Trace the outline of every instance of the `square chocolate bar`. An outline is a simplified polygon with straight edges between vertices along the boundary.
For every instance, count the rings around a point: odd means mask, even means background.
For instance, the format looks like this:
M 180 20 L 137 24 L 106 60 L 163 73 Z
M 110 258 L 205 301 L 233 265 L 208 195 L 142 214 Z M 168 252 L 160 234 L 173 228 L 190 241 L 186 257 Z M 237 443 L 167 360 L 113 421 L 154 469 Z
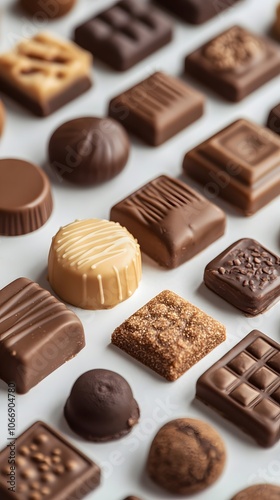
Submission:
M 72 358 L 84 347 L 85 343 L 83 326 L 77 316 L 48 292 L 35 283 L 26 278 L 18 278 L 0 291 L 0 378 L 8 383 L 15 382 L 17 393 L 25 393 L 64 363 Z
M 250 32 L 238 26 L 233 26 L 210 41 L 186 57 L 185 62 L 185 71 L 208 86 L 226 99 L 231 101 L 236 102 L 241 100 L 280 73 L 280 48 L 277 44 L 266 38 Z
M 92 84 L 90 76 L 92 60 L 92 55 L 81 49 L 72 42 L 59 39 L 48 33 L 40 33 L 30 39 L 24 40 L 9 52 L 0 55 L 0 92 L 4 93 L 38 116 L 47 116 L 58 109 L 90 88 Z
M 175 78 L 160 72 L 156 72 L 151 76 L 111 100 L 109 104 L 109 115 L 119 121 L 123 126 L 149 144 L 153 146 L 158 146 L 179 132 L 202 116 L 204 105 L 204 97 L 198 92 L 185 84 L 181 81 Z
M 280 194 L 280 138 L 267 129 L 246 120 L 238 120 L 216 134 L 187 153 L 184 158 L 183 167 L 186 174 L 198 181 L 204 186 L 204 193 L 213 199 L 220 196 L 240 211 L 246 216 L 252 215 Z
M 226 339 L 226 331 L 224 326 L 198 308 L 171 291 L 165 290 L 152 299 L 117 328 L 112 335 L 112 343 L 168 380 L 173 381 L 179 378 L 191 367 Z
M 196 397 L 215 410 L 224 417 L 232 422 L 242 430 L 254 438 L 262 447 L 269 447 L 275 444 L 280 438 L 280 345 L 261 332 L 254 330 L 211 367 L 198 379 L 196 389 Z
M 111 208 L 110 219 L 126 227 L 139 242 L 141 250 L 161 265 L 168 268 L 174 268 L 182 264 L 204 249 L 224 234 L 226 221 L 224 212 L 183 182 L 167 176 L 159 176 L 145 185 Z
M 97 58 L 119 71 L 124 71 L 130 68 L 145 58 L 171 41 L 172 37 L 172 25 L 169 19 L 157 9 L 138 0 L 121 0 L 108 9 L 101 12 L 97 15 L 76 28 L 74 38 L 78 44 L 92 53 Z
M 274 254 L 252 239 L 241 239 L 233 244 L 209 263 L 205 268 L 204 279 L 205 285 L 237 308 L 249 314 L 254 315 L 261 313 L 280 299 L 280 257 Z
M 270 111 L 267 123 L 267 127 L 277 134 L 280 135 L 280 103 L 276 106 Z
M 60 434 L 45 423 L 37 421 L 14 440 L 10 440 L 8 444 L 0 453 L 0 494 L 1 500 L 41 500 L 45 499 L 58 500 L 80 500 L 100 484 L 100 470 L 98 466 L 70 443 Z
M 192 24 L 201 24 L 218 15 L 222 12 L 235 4 L 238 0 L 157 0 L 157 3 L 168 9 L 176 14 L 180 19 Z

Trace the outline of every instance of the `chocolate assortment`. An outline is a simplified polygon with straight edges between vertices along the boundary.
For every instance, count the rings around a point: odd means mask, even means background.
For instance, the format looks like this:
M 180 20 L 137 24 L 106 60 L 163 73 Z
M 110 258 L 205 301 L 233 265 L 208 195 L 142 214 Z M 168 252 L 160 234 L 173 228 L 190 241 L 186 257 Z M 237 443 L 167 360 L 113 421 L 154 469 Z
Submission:
M 279 331 L 280 267 L 279 212 L 280 188 L 279 81 L 280 75 L 279 0 L 266 0 L 265 5 L 247 0 L 94 0 L 15 0 L 15 4 L 3 6 L 0 43 L 0 384 L 0 498 L 4 500 L 78 500 L 84 498 L 138 500 L 202 495 L 210 499 L 279 499 L 277 452 L 280 436 L 280 356 Z

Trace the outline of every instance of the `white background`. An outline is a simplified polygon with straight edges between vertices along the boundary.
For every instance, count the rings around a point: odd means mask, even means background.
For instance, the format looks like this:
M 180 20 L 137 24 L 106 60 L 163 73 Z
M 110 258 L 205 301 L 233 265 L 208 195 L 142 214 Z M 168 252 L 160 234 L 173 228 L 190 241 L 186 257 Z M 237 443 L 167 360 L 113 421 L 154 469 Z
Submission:
M 276 340 L 280 340 L 280 302 L 262 316 L 248 318 L 207 289 L 202 282 L 203 270 L 206 264 L 231 243 L 242 237 L 253 237 L 276 253 L 280 253 L 279 197 L 250 219 L 238 216 L 225 204 L 218 201 L 228 214 L 226 234 L 199 255 L 177 269 L 168 272 L 143 255 L 143 278 L 138 291 L 127 301 L 111 310 L 92 312 L 73 308 L 84 323 L 87 347 L 74 359 L 60 368 L 25 395 L 17 396 L 17 435 L 36 420 L 41 419 L 59 429 L 81 450 L 103 467 L 102 486 L 86 498 L 97 500 L 120 500 L 129 494 L 136 494 L 144 500 L 174 499 L 178 497 L 167 494 L 151 483 L 145 474 L 145 463 L 150 444 L 155 433 L 163 423 L 177 417 L 191 417 L 203 419 L 216 427 L 224 439 L 228 455 L 225 470 L 221 477 L 211 488 L 194 497 L 198 500 L 229 500 L 234 493 L 254 482 L 272 482 L 280 484 L 280 443 L 269 449 L 262 449 L 251 439 L 203 405 L 194 401 L 196 379 L 246 334 L 254 328 L 258 328 Z M 51 239 L 60 226 L 82 218 L 108 218 L 111 206 L 147 181 L 162 173 L 177 177 L 182 174 L 182 160 L 185 152 L 236 118 L 245 117 L 265 125 L 269 110 L 280 101 L 280 76 L 238 104 L 229 104 L 195 82 L 191 82 L 207 95 L 205 116 L 156 150 L 133 139 L 129 162 L 121 174 L 110 182 L 94 188 L 76 188 L 51 176 L 54 200 L 54 212 L 44 227 L 34 233 L 19 237 L 0 237 L 0 287 L 21 276 L 26 276 L 49 289 L 46 265 Z M 231 9 L 199 27 L 192 27 L 174 20 L 175 35 L 171 43 L 126 73 L 119 74 L 95 61 L 93 71 L 94 85 L 92 89 L 48 118 L 42 119 L 35 118 L 17 106 L 5 100 L 7 115 L 5 132 L 0 143 L 0 157 L 17 157 L 31 161 L 45 168 L 48 139 L 55 128 L 66 120 L 83 115 L 104 116 L 110 98 L 159 69 L 182 77 L 184 56 L 218 32 L 237 23 L 261 33 L 267 33 L 274 18 L 276 0 L 244 0 Z M 110 336 L 115 327 L 160 291 L 166 288 L 175 291 L 226 325 L 228 339 L 174 383 L 168 382 L 110 345 Z M 63 407 L 72 385 L 78 376 L 86 370 L 100 367 L 115 370 L 127 379 L 141 408 L 141 419 L 130 435 L 121 440 L 105 444 L 88 443 L 72 433 L 63 418 Z M 0 51 L 7 50 L 23 36 L 30 36 L 43 28 L 66 37 L 71 37 L 74 26 L 113 2 L 103 0 L 80 0 L 76 8 L 62 20 L 41 25 L 37 20 L 28 19 L 16 8 L 15 1 L 1 0 Z M 0 381 L 0 448 L 6 445 L 7 431 L 7 386 Z

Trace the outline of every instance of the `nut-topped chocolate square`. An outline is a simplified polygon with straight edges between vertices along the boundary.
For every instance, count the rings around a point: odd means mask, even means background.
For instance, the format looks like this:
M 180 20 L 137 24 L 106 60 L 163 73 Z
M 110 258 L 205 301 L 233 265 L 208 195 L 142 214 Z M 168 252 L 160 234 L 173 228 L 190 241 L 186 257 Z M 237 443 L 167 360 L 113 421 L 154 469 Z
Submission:
M 280 257 L 265 248 L 255 240 L 244 238 L 234 243 L 214 259 L 206 266 L 204 274 L 204 281 L 207 287 L 212 290 L 237 308 L 249 314 L 254 315 L 261 313 L 280 299 Z

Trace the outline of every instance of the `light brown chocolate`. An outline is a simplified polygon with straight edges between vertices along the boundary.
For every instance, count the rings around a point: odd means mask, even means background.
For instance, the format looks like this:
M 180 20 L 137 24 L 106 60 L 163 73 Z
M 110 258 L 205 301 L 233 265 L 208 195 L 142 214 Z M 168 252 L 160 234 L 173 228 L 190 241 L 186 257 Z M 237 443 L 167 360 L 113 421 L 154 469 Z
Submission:
M 21 6 L 27 13 L 31 15 L 40 17 L 47 18 L 51 20 L 61 17 L 67 14 L 76 4 L 76 0 L 19 0 Z
M 244 489 L 235 495 L 231 500 L 280 500 L 280 486 L 271 484 L 257 484 Z
M 0 100 L 0 136 L 2 135 L 5 123 L 5 111 L 4 106 L 2 102 L 2 100 Z
M 53 239 L 50 250 L 48 264 L 49 281 L 53 289 L 61 299 L 75 306 L 87 309 L 103 309 L 110 308 L 127 299 L 134 293 L 138 286 L 141 278 L 141 255 L 138 243 L 128 231 L 117 223 L 98 219 L 89 219 L 74 222 L 60 229 Z

